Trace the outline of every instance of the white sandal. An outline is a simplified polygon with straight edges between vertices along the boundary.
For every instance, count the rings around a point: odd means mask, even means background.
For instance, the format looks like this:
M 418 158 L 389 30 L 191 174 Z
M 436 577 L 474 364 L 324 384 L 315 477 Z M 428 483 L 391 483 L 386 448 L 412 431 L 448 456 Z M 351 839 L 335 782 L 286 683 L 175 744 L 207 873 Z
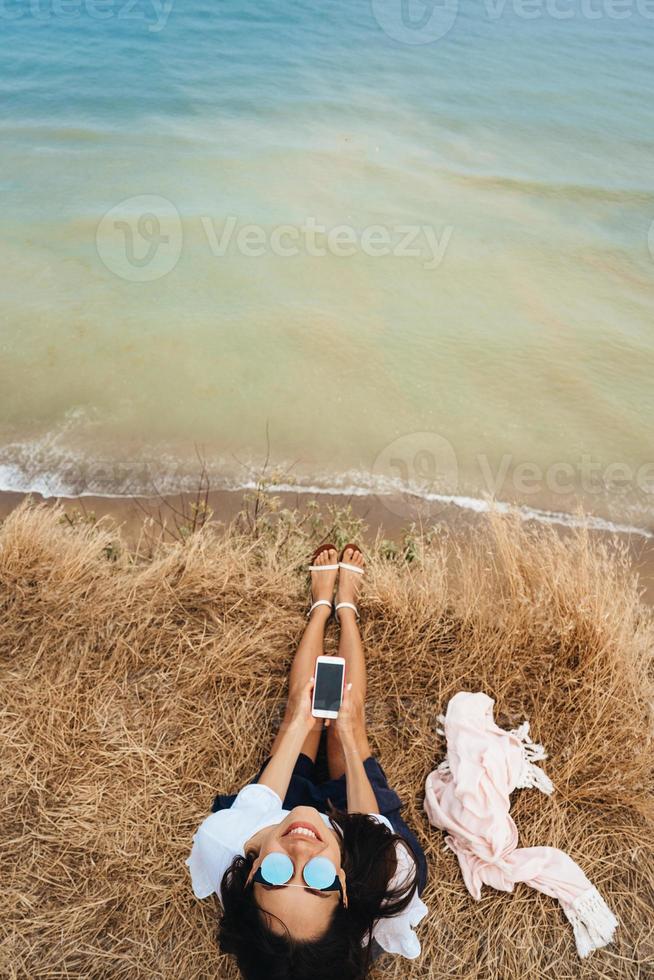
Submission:
M 307 571 L 312 572 L 332 571 L 339 569 L 339 564 L 316 565 L 312 563 L 307 566 Z M 325 605 L 332 609 L 332 601 L 324 599 L 320 599 L 313 602 L 307 614 L 307 618 L 309 618 L 314 609 L 319 606 Z M 316 549 L 312 556 L 312 562 L 315 562 L 316 558 L 325 551 L 333 550 L 336 551 L 336 548 L 330 542 Z
M 307 618 L 310 618 L 311 614 L 315 608 L 322 605 L 327 605 L 331 610 L 332 606 L 332 602 L 328 600 L 324 599 L 320 599 L 313 602 L 307 614 Z
M 316 572 L 331 570 L 335 570 L 339 568 L 339 563 L 334 564 L 320 565 L 313 564 L 318 557 L 323 553 L 330 550 L 337 551 L 336 547 L 331 543 L 326 543 L 326 544 L 319 546 L 314 552 L 311 558 L 312 564 L 307 565 L 307 569 L 309 572 L 318 571 Z
M 360 617 L 358 609 L 356 605 L 350 602 L 338 602 L 334 609 L 335 617 L 339 623 L 338 609 L 343 608 L 348 608 L 353 610 L 358 621 Z M 365 568 L 358 566 L 339 560 L 339 569 L 344 569 L 363 576 Z M 357 544 L 349 543 L 342 549 L 341 556 L 349 549 L 355 552 L 363 553 Z
M 364 568 L 347 563 L 339 559 L 338 566 L 339 568 L 351 571 L 357 574 L 363 575 L 365 570 Z M 341 555 L 344 555 L 347 550 L 349 549 L 355 552 L 362 554 L 360 547 L 352 543 L 348 543 L 342 550 Z
M 336 620 L 340 623 L 340 618 L 338 615 L 338 610 L 342 608 L 347 608 L 351 609 L 355 612 L 355 616 L 358 621 L 360 617 L 358 609 L 353 603 L 347 602 L 338 602 L 334 608 Z

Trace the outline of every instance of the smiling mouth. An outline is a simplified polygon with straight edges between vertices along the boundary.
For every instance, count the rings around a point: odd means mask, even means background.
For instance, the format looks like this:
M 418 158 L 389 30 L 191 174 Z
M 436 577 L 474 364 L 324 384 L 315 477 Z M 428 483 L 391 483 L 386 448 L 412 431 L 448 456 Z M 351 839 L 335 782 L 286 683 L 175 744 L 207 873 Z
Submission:
M 314 826 L 304 822 L 294 822 L 289 827 L 282 837 L 292 836 L 310 840 L 315 840 L 322 842 L 322 838 Z

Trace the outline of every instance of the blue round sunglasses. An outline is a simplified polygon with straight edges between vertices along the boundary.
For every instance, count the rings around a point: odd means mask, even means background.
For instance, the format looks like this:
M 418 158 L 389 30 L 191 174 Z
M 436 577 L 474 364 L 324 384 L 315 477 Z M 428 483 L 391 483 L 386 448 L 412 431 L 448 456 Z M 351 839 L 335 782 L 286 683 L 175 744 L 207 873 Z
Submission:
M 263 860 L 259 868 L 253 877 L 253 882 L 274 886 L 305 887 L 301 885 L 295 886 L 288 884 L 294 873 L 295 869 L 292 861 L 288 855 L 280 852 L 270 852 Z M 303 868 L 302 876 L 307 886 L 312 889 L 322 891 L 339 891 L 342 895 L 342 886 L 337 874 L 335 866 L 330 859 L 318 856 L 308 861 Z

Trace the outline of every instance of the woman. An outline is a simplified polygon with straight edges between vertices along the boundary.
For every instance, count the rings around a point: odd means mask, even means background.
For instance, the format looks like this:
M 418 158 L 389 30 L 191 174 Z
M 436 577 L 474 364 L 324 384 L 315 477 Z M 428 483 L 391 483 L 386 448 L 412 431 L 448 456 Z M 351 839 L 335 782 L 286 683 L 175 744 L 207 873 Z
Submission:
M 428 911 L 418 896 L 426 882 L 426 861 L 417 841 L 400 816 L 401 800 L 388 785 L 380 764 L 371 755 L 365 727 L 366 667 L 358 624 L 357 591 L 364 568 L 364 558 L 357 545 L 347 545 L 339 561 L 335 546 L 327 544 L 315 551 L 311 566 L 312 600 L 307 624 L 290 671 L 288 700 L 285 715 L 268 758 L 255 780 L 234 796 L 219 796 L 195 836 L 189 863 L 195 897 L 202 898 L 216 892 L 223 906 L 218 935 L 222 951 L 234 954 L 245 980 L 321 980 L 361 980 L 379 948 L 414 958 L 421 949 L 413 928 Z M 323 652 L 324 634 L 338 577 L 336 613 L 340 629 L 338 654 L 346 660 L 346 691 L 337 720 L 324 723 L 310 714 L 315 661 Z M 316 757 L 324 733 L 328 780 L 317 779 Z

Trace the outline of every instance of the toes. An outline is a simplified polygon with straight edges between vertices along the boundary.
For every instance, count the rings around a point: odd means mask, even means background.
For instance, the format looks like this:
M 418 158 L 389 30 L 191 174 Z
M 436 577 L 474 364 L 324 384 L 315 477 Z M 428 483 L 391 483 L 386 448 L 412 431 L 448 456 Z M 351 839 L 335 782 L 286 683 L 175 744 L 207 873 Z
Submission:
M 363 567 L 364 563 L 364 557 L 362 553 L 359 549 L 349 547 L 345 550 L 343 558 L 344 562 L 354 565 L 358 567 Z

